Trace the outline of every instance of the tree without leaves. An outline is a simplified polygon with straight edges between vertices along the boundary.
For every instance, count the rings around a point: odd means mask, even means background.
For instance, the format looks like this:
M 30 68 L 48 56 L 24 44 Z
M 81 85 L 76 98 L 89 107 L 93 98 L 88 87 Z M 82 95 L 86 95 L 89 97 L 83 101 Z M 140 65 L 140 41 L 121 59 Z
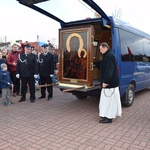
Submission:
M 121 19 L 122 15 L 122 9 L 120 8 L 116 9 L 115 10 L 112 14 L 112 16 L 116 18 Z

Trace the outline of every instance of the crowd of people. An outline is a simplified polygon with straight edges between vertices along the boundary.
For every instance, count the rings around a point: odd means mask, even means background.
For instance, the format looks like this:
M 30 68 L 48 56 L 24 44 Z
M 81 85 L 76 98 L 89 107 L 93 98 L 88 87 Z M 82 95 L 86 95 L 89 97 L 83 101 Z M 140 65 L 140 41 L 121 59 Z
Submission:
M 39 81 L 38 82 L 38 84 L 43 85 L 49 85 L 41 87 L 41 95 L 38 99 L 46 98 L 46 87 L 47 89 L 48 94 L 47 96 L 47 100 L 51 100 L 53 96 L 53 88 L 52 79 L 54 75 L 54 70 L 57 70 L 56 65 L 58 61 L 58 56 L 54 51 L 50 53 L 49 46 L 50 45 L 46 44 L 42 45 L 42 51 L 38 52 L 38 51 L 33 49 L 29 43 L 22 43 L 22 41 L 19 41 L 19 43 L 15 43 L 11 46 L 11 50 L 4 49 L 0 50 L 0 93 L 2 96 L 2 105 L 6 106 L 14 103 L 10 100 L 11 98 L 11 90 L 12 92 L 12 96 L 16 97 L 17 96 L 21 96 L 21 97 L 18 102 L 22 102 L 26 100 L 26 94 L 29 87 L 30 97 L 31 104 L 32 103 L 34 103 L 36 98 L 35 97 L 35 90 L 36 92 L 35 82 Z
M 31 103 L 35 103 L 35 80 L 40 79 L 39 83 L 41 86 L 41 95 L 39 99 L 47 98 L 47 100 L 51 100 L 53 97 L 53 88 L 52 79 L 54 75 L 54 70 L 56 70 L 56 64 L 58 61 L 58 56 L 55 54 L 49 52 L 49 44 L 45 44 L 41 47 L 43 48 L 41 52 L 37 54 L 37 51 L 31 49 L 31 47 L 28 43 L 24 44 L 21 43 L 21 46 L 15 43 L 12 46 L 11 52 L 7 53 L 6 49 L 0 51 L 0 87 L 2 94 L 2 105 L 6 106 L 14 103 L 10 99 L 11 96 L 10 89 L 12 90 L 13 96 L 22 96 L 18 102 L 22 102 L 26 100 L 27 89 L 29 86 L 30 98 Z M 112 123 L 112 119 L 116 118 L 116 116 L 121 116 L 122 112 L 120 97 L 119 88 L 119 78 L 118 73 L 117 62 L 115 56 L 109 48 L 108 43 L 102 42 L 99 47 L 100 52 L 103 56 L 103 59 L 101 61 L 95 62 L 95 65 L 99 66 L 100 70 L 100 80 L 102 89 L 101 91 L 99 107 L 99 115 L 101 118 L 99 123 Z M 47 93 L 45 92 L 47 87 Z

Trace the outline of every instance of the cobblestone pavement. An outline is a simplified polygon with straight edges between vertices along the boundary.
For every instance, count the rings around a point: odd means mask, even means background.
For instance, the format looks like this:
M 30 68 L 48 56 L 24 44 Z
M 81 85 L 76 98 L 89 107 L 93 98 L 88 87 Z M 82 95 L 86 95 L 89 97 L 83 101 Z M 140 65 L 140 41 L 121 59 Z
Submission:
M 19 103 L 20 96 L 15 97 L 11 97 L 14 104 L 7 106 L 0 106 L 0 150 L 150 150 L 150 90 L 145 90 L 136 94 L 135 100 L 133 106 L 126 108 L 125 106 L 123 109 L 123 114 L 121 118 L 114 119 L 112 124 L 99 124 L 98 107 L 98 99 L 92 97 L 82 100 L 78 100 L 76 97 L 69 93 L 64 93 L 60 91 L 56 88 L 54 88 L 54 97 L 50 102 L 45 99 L 37 99 L 35 103 L 30 103 L 29 99 L 24 102 Z M 36 97 L 40 97 L 40 91 L 36 91 Z M 29 93 L 28 93 L 26 98 L 29 98 Z

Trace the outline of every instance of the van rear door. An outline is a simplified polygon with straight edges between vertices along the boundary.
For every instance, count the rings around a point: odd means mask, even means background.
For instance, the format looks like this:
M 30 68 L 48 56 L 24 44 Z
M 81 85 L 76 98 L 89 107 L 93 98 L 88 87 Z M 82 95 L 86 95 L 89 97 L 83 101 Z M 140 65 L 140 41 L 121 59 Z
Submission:
M 95 18 L 97 15 L 100 16 L 103 21 L 104 26 L 105 25 L 110 23 L 110 19 L 108 17 L 100 7 L 92 0 L 17 0 L 20 4 L 24 5 L 38 12 L 59 22 L 61 26 L 62 27 L 69 26 L 67 25 L 73 21 L 82 20 L 88 18 Z

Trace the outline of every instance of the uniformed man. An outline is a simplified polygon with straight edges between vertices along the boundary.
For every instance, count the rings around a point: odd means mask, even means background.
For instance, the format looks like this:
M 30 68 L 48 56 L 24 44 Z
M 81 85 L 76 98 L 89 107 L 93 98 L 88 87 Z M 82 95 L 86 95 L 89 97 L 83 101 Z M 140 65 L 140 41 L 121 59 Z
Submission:
M 48 46 L 50 45 L 46 44 L 45 44 L 41 47 L 43 47 L 43 53 L 40 54 L 38 58 L 39 66 L 40 83 L 42 85 L 48 84 L 52 84 L 52 79 L 54 72 L 54 59 L 53 55 L 49 52 L 48 51 Z M 47 99 L 50 100 L 52 99 L 53 95 L 53 86 L 47 86 L 48 95 Z M 39 99 L 46 98 L 46 87 L 41 87 L 41 97 L 39 97 Z
M 19 78 L 20 76 L 21 80 L 21 96 L 22 96 L 20 100 L 18 101 L 21 102 L 22 102 L 26 100 L 27 87 L 27 83 L 29 85 L 30 95 L 31 104 L 32 103 L 36 102 L 35 101 L 35 79 L 33 79 L 38 77 L 38 64 L 36 55 L 30 52 L 31 48 L 32 47 L 28 44 L 24 46 L 25 53 L 24 51 L 24 53 L 19 55 L 18 58 L 16 74 L 16 77 Z

